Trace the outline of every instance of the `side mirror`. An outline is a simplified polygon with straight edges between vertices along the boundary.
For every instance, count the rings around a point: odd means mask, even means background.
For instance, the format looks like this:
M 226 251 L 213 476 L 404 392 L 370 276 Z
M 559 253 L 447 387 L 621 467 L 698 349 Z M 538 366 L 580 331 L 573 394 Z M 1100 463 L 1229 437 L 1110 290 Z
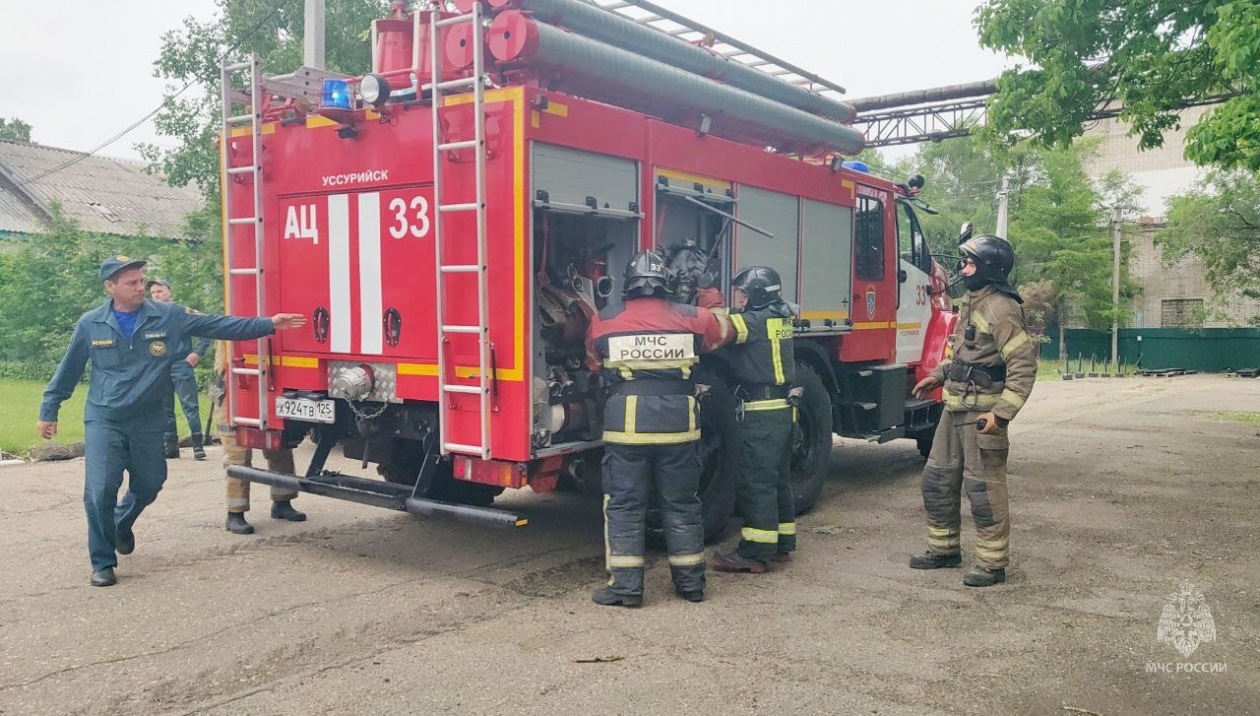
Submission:
M 959 245 L 967 241 L 972 238 L 974 230 L 973 224 L 971 222 L 967 222 L 962 225 L 958 241 Z
M 916 174 L 908 180 L 908 187 L 914 190 L 921 189 L 925 184 L 925 177 L 921 174 Z

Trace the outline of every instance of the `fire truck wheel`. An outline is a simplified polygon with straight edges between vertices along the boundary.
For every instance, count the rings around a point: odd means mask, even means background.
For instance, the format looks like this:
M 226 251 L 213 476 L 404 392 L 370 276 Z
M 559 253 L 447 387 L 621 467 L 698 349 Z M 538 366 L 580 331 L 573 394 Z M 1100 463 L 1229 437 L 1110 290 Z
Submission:
M 799 361 L 796 365 L 796 385 L 805 388 L 797 413 L 797 423 L 793 431 L 791 462 L 792 487 L 796 513 L 800 514 L 812 508 L 819 497 L 826 478 L 832 442 L 832 406 L 830 396 L 821 378 L 814 368 Z

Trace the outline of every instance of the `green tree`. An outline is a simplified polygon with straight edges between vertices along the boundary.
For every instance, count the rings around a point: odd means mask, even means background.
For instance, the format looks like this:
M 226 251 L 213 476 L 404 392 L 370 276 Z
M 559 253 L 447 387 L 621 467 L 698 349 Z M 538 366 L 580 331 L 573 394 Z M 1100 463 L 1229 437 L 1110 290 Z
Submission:
M 10 140 L 22 142 L 31 142 L 32 126 L 18 118 L 8 118 L 0 117 L 0 139 Z
M 1080 135 L 1091 114 L 1100 106 L 1117 102 L 1141 149 L 1161 146 L 1164 133 L 1179 126 L 1179 110 L 1190 103 L 1225 94 L 1231 97 L 1208 113 L 1187 135 L 1187 157 L 1199 164 L 1260 169 L 1260 4 L 1253 0 L 1208 0 L 1180 4 L 1161 0 L 989 0 L 977 10 L 976 23 L 982 45 L 1026 59 L 1030 63 L 1005 72 L 998 82 L 999 92 L 990 101 L 987 132 L 1008 141 L 1028 130 L 1039 145 L 1064 146 Z
M 1228 301 L 1239 295 L 1260 299 L 1260 264 L 1255 257 L 1260 256 L 1260 175 L 1245 171 L 1217 171 L 1211 172 L 1189 191 L 1170 199 L 1167 227 L 1156 235 L 1155 242 L 1161 247 L 1165 261 L 1173 261 L 1190 256 L 1201 258 L 1206 269 L 1206 278 L 1213 287 L 1220 302 Z

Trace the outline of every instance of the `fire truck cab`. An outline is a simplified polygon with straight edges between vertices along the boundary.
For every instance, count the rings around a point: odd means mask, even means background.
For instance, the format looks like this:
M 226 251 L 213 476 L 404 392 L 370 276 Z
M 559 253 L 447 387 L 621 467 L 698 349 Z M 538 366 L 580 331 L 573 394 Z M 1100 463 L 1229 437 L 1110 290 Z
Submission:
M 358 78 L 305 69 L 281 78 L 264 75 L 257 59 L 223 66 L 226 307 L 235 314 L 297 312 L 309 317 L 309 328 L 231 346 L 228 415 L 242 445 L 291 447 L 310 437 L 317 447 L 305 475 L 286 476 L 244 466 L 228 468 L 235 477 L 406 511 L 520 527 L 527 516 L 491 505 L 504 488 L 599 490 L 601 389 L 584 365 L 586 328 L 593 313 L 621 301 L 621 272 L 633 252 L 652 247 L 668 258 L 680 301 L 690 300 L 697 269 L 717 270 L 724 292 L 739 266 L 769 264 L 784 277 L 784 298 L 799 306 L 796 330 L 797 383 L 805 388 L 793 444 L 792 469 L 798 512 L 813 506 L 823 486 L 835 435 L 884 442 L 909 437 L 926 452 L 940 411 L 940 402 L 913 400 L 908 390 L 941 359 L 954 316 L 944 295 L 946 277 L 929 252 L 915 214 L 917 183 L 893 184 L 836 155 L 861 148 L 848 126 L 799 109 L 759 121 L 762 97 L 544 22 L 560 8 L 579 30 L 584 22 L 627 22 L 616 13 L 576 1 L 495 0 L 489 3 L 462 2 L 450 11 L 407 11 L 404 2 L 373 27 L 373 72 Z M 734 511 L 735 399 L 719 353 L 704 359 L 700 372 L 705 533 L 717 536 Z M 326 460 L 336 446 L 384 479 L 327 471 Z M 733 92 L 708 101 L 697 82 Z M 675 45 L 692 46 L 650 28 Z

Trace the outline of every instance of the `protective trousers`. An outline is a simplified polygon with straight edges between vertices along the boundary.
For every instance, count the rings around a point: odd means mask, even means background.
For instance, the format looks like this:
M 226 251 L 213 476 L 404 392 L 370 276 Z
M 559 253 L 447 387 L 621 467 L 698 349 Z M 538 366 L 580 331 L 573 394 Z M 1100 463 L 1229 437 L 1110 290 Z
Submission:
M 1006 466 L 1009 449 L 1009 439 L 1005 427 L 990 435 L 979 434 L 974 425 L 959 425 L 975 421 L 984 411 L 957 411 L 945 410 L 935 434 L 933 446 L 922 476 L 922 491 L 928 526 L 928 549 L 933 555 L 954 555 L 960 553 L 961 489 L 967 493 L 976 527 L 976 555 L 979 566 L 992 570 L 1006 567 L 1009 560 L 1009 510 Z
M 645 545 L 646 516 L 651 490 L 654 485 L 661 514 L 672 578 L 676 589 L 682 592 L 701 592 L 706 587 L 703 525 L 698 491 L 701 469 L 696 440 L 680 444 L 650 445 L 606 444 L 602 467 L 605 525 L 606 567 L 610 575 L 609 585 L 615 593 L 626 595 L 642 595 Z
M 122 424 L 105 421 L 85 421 L 85 478 L 84 503 L 87 517 L 89 554 L 94 572 L 117 565 L 116 538 L 118 531 L 130 531 L 143 510 L 155 500 L 167 477 L 163 436 L 163 416 L 159 413 L 143 420 Z M 117 497 L 123 481 L 124 470 L 128 476 L 128 489 L 121 501 Z
M 785 399 L 744 402 L 739 431 L 739 455 L 736 466 L 738 477 L 738 507 L 745 520 L 736 554 L 746 558 L 767 561 L 780 552 L 789 552 L 795 548 L 795 528 L 791 494 L 788 451 L 792 428 L 792 409 Z M 780 549 L 780 538 L 788 537 L 786 549 Z
M 235 465 L 252 466 L 252 448 L 239 446 L 235 439 L 235 430 L 221 423 L 217 428 L 224 454 L 223 461 L 224 468 Z M 227 512 L 244 513 L 250 510 L 250 482 L 229 476 L 226 478 Z M 296 474 L 292 449 L 282 449 L 277 451 L 264 450 L 263 454 L 270 471 L 290 475 Z M 270 490 L 271 501 L 284 501 L 296 498 L 299 493 L 272 486 Z
M 199 413 L 198 390 L 193 367 L 183 360 L 173 362 L 171 369 L 172 382 L 174 386 L 174 395 L 166 401 L 166 432 L 173 435 L 178 433 L 174 402 L 174 398 L 178 398 L 191 432 L 195 434 L 202 434 L 202 429 Z

